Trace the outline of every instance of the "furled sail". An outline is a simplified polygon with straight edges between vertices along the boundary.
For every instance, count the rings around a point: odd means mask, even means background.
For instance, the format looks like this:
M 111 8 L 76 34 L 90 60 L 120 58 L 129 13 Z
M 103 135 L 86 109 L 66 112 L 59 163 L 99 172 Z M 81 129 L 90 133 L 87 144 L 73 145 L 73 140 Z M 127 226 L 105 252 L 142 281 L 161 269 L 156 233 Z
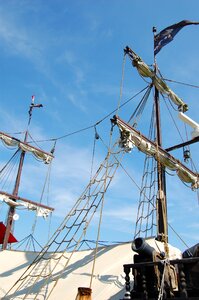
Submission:
M 115 116 L 113 120 L 119 128 L 121 132 L 121 139 L 120 144 L 126 151 L 130 151 L 133 147 L 137 147 L 141 151 L 146 154 L 152 156 L 164 166 L 171 170 L 176 172 L 179 177 L 183 182 L 190 183 L 193 189 L 199 188 L 199 174 L 195 173 L 185 166 L 180 161 L 176 159 L 166 151 L 156 144 L 148 139 L 138 131 L 122 120 L 119 117 Z
M 30 145 L 17 139 L 6 134 L 2 132 L 0 132 L 0 138 L 5 145 L 11 147 L 17 147 L 21 149 L 23 151 L 32 153 L 37 159 L 41 160 L 45 163 L 48 164 L 52 161 L 53 157 L 53 155 L 33 146 Z
M 178 106 L 179 110 L 181 110 L 184 112 L 188 110 L 188 105 L 184 103 L 182 99 L 177 96 L 168 86 L 163 79 L 162 79 L 156 75 L 154 71 L 131 49 L 127 46 L 124 51 L 127 53 L 132 61 L 133 66 L 136 67 L 140 75 L 144 77 L 150 77 L 154 85 L 158 90 L 161 93 L 167 96 L 171 99 L 174 104 Z
M 36 211 L 37 215 L 37 216 L 41 216 L 45 218 L 55 209 L 52 208 L 47 206 L 40 203 L 34 202 L 30 200 L 24 198 L 18 197 L 20 196 L 15 196 L 11 194 L 0 191 L 0 201 L 4 202 L 7 204 L 12 207 L 23 207 L 29 210 Z M 17 200 L 19 201 L 16 201 Z

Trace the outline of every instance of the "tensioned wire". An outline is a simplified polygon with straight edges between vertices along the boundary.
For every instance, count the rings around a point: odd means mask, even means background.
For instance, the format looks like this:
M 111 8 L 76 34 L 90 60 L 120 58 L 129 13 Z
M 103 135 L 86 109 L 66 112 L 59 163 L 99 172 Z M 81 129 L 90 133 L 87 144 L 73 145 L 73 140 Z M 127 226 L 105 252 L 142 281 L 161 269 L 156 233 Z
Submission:
M 108 156 L 107 154 L 108 160 L 107 158 L 106 164 L 105 177 L 103 185 L 103 193 L 101 203 L 100 214 L 98 226 L 97 237 L 95 250 L 94 255 L 92 270 L 90 282 L 90 289 L 92 286 L 92 284 L 94 273 L 96 261 L 98 250 L 98 246 L 100 237 L 100 233 L 102 221 L 102 217 L 103 213 L 104 203 L 105 197 L 104 197 L 106 190 L 107 186 L 108 170 L 108 161 L 111 154 L 111 147 L 112 139 L 113 129 L 113 125 L 110 132 L 110 136 L 108 150 Z
M 124 106 L 141 93 L 146 89 L 148 88 L 149 84 L 146 87 L 139 92 L 135 94 L 135 95 L 131 97 L 122 104 L 120 106 L 121 96 L 120 97 L 118 103 L 118 107 L 111 112 L 95 123 L 91 125 L 84 128 L 82 128 L 73 132 L 66 134 L 63 135 L 58 137 L 41 140 L 33 141 L 38 143 L 42 142 L 53 141 L 65 138 L 72 135 L 88 130 L 98 125 L 113 114 L 114 113 L 118 111 L 118 109 L 122 108 Z M 191 87 L 195 88 L 199 88 L 199 85 L 193 85 L 191 84 L 178 81 L 172 80 L 165 78 L 160 74 L 163 80 Z M 124 55 L 122 75 L 122 81 L 120 82 L 123 82 L 124 78 L 124 67 L 125 57 Z M 24 132 L 18 132 L 14 134 L 24 134 Z
M 40 143 L 41 142 L 54 141 L 66 138 L 70 136 L 81 132 L 84 131 L 88 130 L 95 127 L 111 116 L 121 108 L 128 104 L 129 102 L 139 95 L 148 88 L 148 85 L 145 87 L 140 91 L 125 101 L 124 103 L 120 105 L 115 109 L 109 113 L 101 119 L 95 123 L 91 125 L 80 129 L 75 131 L 58 137 L 46 139 L 44 140 L 38 140 L 34 142 Z

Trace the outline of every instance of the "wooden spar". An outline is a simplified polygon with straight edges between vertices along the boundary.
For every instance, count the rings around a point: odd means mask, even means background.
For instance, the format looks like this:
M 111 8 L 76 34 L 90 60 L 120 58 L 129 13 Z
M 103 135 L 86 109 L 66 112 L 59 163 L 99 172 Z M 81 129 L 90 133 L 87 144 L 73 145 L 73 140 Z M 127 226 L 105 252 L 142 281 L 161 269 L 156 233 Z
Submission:
M 20 144 L 23 148 L 27 147 L 33 151 L 31 152 L 39 152 L 51 158 L 51 161 L 54 157 L 53 154 L 48 152 L 46 152 L 38 148 L 33 146 L 28 143 L 27 142 L 27 138 L 25 138 L 23 142 L 18 139 L 7 134 L 2 132 L 0 132 L 0 138 L 3 139 L 2 137 L 7 137 L 7 138 L 16 142 L 16 146 L 18 143 L 18 147 Z M 21 150 L 25 152 L 27 151 Z
M 78 289 L 78 293 L 75 300 L 92 300 L 91 293 L 92 295 L 92 289 L 90 288 L 83 287 L 79 287 Z
M 54 208 L 50 207 L 34 201 L 26 199 L 27 198 L 23 198 L 12 194 L 10 194 L 6 192 L 0 191 L 0 195 L 4 195 L 15 201 L 17 200 L 21 200 L 20 201 L 35 205 L 35 206 L 50 210 L 50 211 L 54 211 Z M 12 206 L 11 204 L 10 206 Z
M 161 147 L 159 146 L 154 142 L 150 140 L 145 136 L 142 134 L 137 130 L 127 123 L 121 119 L 117 116 L 114 116 L 112 120 L 115 124 L 116 124 L 122 129 L 133 134 L 136 138 L 140 137 L 140 141 L 144 141 L 146 144 L 150 145 L 159 152 L 159 154 L 166 157 L 174 163 L 176 163 L 179 167 L 192 176 L 197 178 L 198 176 L 199 175 L 188 168 L 188 167 L 175 158 L 169 153 Z M 132 139 L 131 135 L 128 139 L 130 141 L 134 142 Z M 137 146 L 143 153 L 144 151 Z M 156 158 L 153 154 L 150 155 L 152 155 Z
M 199 136 L 197 137 L 196 137 L 193 139 L 180 144 L 175 145 L 170 147 L 166 149 L 164 149 L 168 152 L 172 151 L 173 150 L 177 149 L 190 145 L 194 143 L 199 142 Z

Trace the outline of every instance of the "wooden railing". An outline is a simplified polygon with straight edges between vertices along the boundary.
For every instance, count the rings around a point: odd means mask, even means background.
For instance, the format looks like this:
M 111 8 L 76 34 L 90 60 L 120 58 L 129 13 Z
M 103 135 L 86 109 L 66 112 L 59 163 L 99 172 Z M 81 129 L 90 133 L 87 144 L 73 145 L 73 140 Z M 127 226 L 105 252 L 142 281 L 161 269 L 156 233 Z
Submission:
M 145 299 L 143 300 L 152 299 L 158 299 L 158 293 L 161 292 L 157 290 L 153 292 L 149 291 L 148 286 L 147 280 L 148 276 L 146 276 L 147 272 L 147 268 L 151 267 L 151 269 L 156 266 L 159 270 L 163 270 L 163 265 L 164 261 L 159 261 L 155 262 L 143 262 L 131 264 L 124 264 L 125 282 L 125 287 L 126 291 L 124 297 L 120 300 Z M 174 266 L 177 271 L 177 277 L 178 287 L 176 291 L 173 291 L 173 295 L 172 299 L 199 299 L 199 257 L 193 257 L 189 258 L 177 259 L 168 261 L 169 264 Z M 133 286 L 133 274 L 136 274 L 139 273 L 139 292 L 136 291 L 136 286 Z M 163 289 L 163 299 L 170 299 L 170 296 L 167 295 L 168 291 Z M 161 282 L 163 272 L 162 272 L 160 280 Z M 192 270 L 194 266 L 194 274 Z M 194 275 L 194 280 L 192 279 Z

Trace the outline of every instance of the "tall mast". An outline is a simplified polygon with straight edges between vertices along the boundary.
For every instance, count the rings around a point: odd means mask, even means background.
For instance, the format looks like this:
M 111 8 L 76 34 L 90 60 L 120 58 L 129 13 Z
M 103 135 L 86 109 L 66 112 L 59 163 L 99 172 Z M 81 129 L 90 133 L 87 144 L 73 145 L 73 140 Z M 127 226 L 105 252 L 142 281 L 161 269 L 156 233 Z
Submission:
M 157 161 L 157 177 L 158 183 L 157 204 L 157 239 L 163 242 L 168 242 L 168 236 L 167 215 L 167 208 L 166 191 L 165 170 L 165 169 L 160 163 L 160 161 Z M 160 107 L 159 92 L 157 88 L 155 86 L 154 103 L 155 107 L 156 127 L 156 139 L 157 145 L 161 147 L 162 145 L 161 125 L 160 114 Z M 154 57 L 154 69 L 155 75 L 157 72 L 157 65 L 155 55 Z M 157 28 L 153 27 L 154 39 L 155 40 L 156 29 Z
M 11 233 L 14 221 L 13 217 L 15 213 L 15 208 L 14 206 L 10 206 L 8 211 L 7 218 L 6 228 L 3 243 L 2 248 L 4 251 L 7 247 L 10 234 Z M 21 177 L 24 160 L 26 152 L 22 150 L 20 157 L 20 159 L 17 174 L 13 191 L 13 196 L 17 197 L 18 195 L 19 188 Z M 33 108 L 37 107 L 38 108 L 42 107 L 42 104 L 39 104 L 35 105 L 34 102 L 34 96 L 32 96 L 32 100 L 31 104 L 29 108 L 29 116 L 28 125 L 27 129 L 25 133 L 24 142 L 25 143 L 27 142 L 28 134 L 28 128 L 30 124 L 32 116 L 32 112 Z M 13 201 L 16 201 L 14 198 Z

